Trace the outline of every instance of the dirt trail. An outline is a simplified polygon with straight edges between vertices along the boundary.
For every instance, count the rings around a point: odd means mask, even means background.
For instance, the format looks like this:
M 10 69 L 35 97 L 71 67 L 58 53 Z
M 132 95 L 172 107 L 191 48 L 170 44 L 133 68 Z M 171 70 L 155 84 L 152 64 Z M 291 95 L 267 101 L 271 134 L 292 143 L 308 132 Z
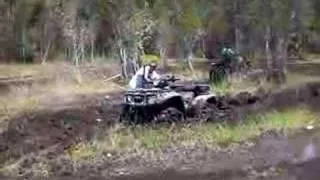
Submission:
M 121 99 L 121 94 L 113 94 L 109 100 L 110 105 L 102 113 L 99 109 L 98 102 L 104 95 L 99 94 L 91 96 L 81 96 L 69 101 L 69 107 L 57 108 L 53 111 L 45 110 L 38 112 L 26 114 L 11 121 L 7 130 L 0 135 L 0 167 L 4 166 L 7 161 L 29 156 L 33 157 L 45 151 L 45 157 L 51 161 L 56 168 L 55 173 L 57 179 L 89 179 L 88 175 L 94 179 L 109 179 L 113 177 L 120 180 L 125 179 L 139 180 L 150 179 L 205 179 L 227 179 L 225 180 L 256 178 L 266 176 L 271 179 L 269 174 L 281 177 L 271 168 L 286 160 L 290 160 L 296 156 L 296 149 L 302 149 L 308 142 L 310 134 L 299 136 L 289 139 L 283 135 L 271 132 L 262 136 L 256 145 L 247 145 L 223 152 L 199 147 L 188 149 L 168 150 L 163 159 L 157 162 L 149 162 L 138 157 L 124 163 L 113 160 L 103 160 L 100 164 L 86 165 L 74 169 L 68 160 L 60 160 L 59 158 L 69 146 L 75 143 L 88 140 L 105 131 L 110 123 L 114 122 L 118 116 L 119 110 L 118 104 Z M 260 96 L 254 100 L 237 97 L 232 100 L 243 114 L 274 109 L 281 109 L 304 104 L 319 112 L 320 96 L 320 83 L 310 83 L 299 87 L 274 93 L 267 96 Z M 48 104 L 48 109 L 61 106 L 62 104 Z M 33 160 L 27 160 L 26 166 L 32 165 Z M 119 177 L 119 172 L 127 172 L 123 174 Z M 57 96 L 55 102 L 59 102 Z M 320 137 L 319 133 L 314 135 Z M 319 142 L 316 146 L 320 148 Z M 259 173 L 258 170 L 264 171 Z
M 68 97 L 52 97 L 52 99 L 47 99 L 47 104 L 42 104 L 42 108 L 34 112 L 30 112 L 10 120 L 7 130 L 0 134 L 0 168 L 8 159 L 18 159 L 23 156 L 33 153 L 37 153 L 47 149 L 53 147 L 56 154 L 63 153 L 64 149 L 75 143 L 85 140 L 89 140 L 94 136 L 99 135 L 99 130 L 104 131 L 110 123 L 115 121 L 118 117 L 119 111 L 119 105 L 120 93 L 109 94 L 109 96 L 114 98 L 109 99 L 110 105 L 108 109 L 105 109 L 103 115 L 99 110 L 99 104 L 106 94 L 96 94 L 88 96 L 81 95 Z M 97 121 L 101 119 L 103 121 Z

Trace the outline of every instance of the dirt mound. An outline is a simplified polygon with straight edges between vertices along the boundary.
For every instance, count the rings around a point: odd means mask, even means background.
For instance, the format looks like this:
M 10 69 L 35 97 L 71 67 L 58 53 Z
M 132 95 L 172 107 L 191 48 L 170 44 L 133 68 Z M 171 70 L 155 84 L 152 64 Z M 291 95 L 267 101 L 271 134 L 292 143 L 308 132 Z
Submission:
M 250 93 L 246 92 L 240 93 L 234 96 L 230 96 L 224 97 L 220 101 L 224 103 L 226 107 L 231 110 L 230 112 L 234 117 L 242 119 L 251 114 L 262 113 L 266 111 L 275 110 L 284 110 L 292 107 L 296 107 L 300 105 L 304 105 L 316 111 L 316 113 L 319 108 L 320 102 L 320 82 L 312 82 L 300 86 L 288 89 L 283 90 L 279 90 L 272 93 L 259 90 L 254 93 Z
M 94 117 L 96 116 L 95 111 L 91 109 L 80 109 L 78 110 L 66 111 L 57 113 L 45 112 L 41 114 L 33 115 L 15 120 L 9 124 L 8 131 L 1 135 L 1 143 L 2 141 L 1 150 L 2 152 L 7 151 L 3 155 L 2 153 L 1 162 L 4 162 L 10 158 L 18 158 L 29 153 L 44 150 L 55 145 L 58 147 L 57 151 L 62 150 L 73 142 L 82 139 L 86 139 L 92 135 L 92 127 L 97 124 Z

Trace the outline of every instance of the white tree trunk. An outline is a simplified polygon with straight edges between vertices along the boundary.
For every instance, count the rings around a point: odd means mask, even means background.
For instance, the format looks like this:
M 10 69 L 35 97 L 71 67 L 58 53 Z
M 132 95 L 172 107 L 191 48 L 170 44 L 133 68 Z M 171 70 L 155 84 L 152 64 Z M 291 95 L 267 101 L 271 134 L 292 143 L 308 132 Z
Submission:
M 266 63 L 268 72 L 272 71 L 272 59 L 271 42 L 271 27 L 269 24 L 266 28 L 265 41 L 265 47 Z
M 91 56 L 91 62 L 95 61 L 94 60 L 94 42 L 95 42 L 93 38 L 91 38 L 90 42 L 91 46 L 90 44 L 91 54 L 90 52 Z
M 165 47 L 161 47 L 160 50 L 160 57 L 163 68 L 166 69 L 168 66 L 167 58 L 166 53 L 166 48 Z
M 45 50 L 44 54 L 42 54 L 42 57 L 41 64 L 45 64 L 48 56 L 49 51 L 51 46 L 52 41 L 50 38 L 49 41 Z
M 120 46 L 119 52 L 120 50 L 119 54 L 120 52 L 120 57 L 122 69 L 122 75 L 124 79 L 127 79 L 128 78 L 127 65 L 127 56 L 125 48 L 121 47 Z
M 191 71 L 194 76 L 195 74 L 195 72 L 192 61 L 193 57 L 193 55 L 192 51 L 189 51 L 188 53 L 187 62 L 188 66 Z
M 287 56 L 286 53 L 286 43 L 285 38 L 281 35 L 280 34 L 277 38 L 277 43 L 275 55 L 276 55 L 276 59 L 275 57 L 274 60 L 273 64 L 275 65 L 274 70 L 275 68 L 277 72 L 276 76 L 277 74 L 276 80 L 277 78 L 277 84 L 278 82 L 281 86 L 284 82 L 285 84 L 287 70 L 286 67 Z
M 241 23 L 240 16 L 241 15 L 240 8 L 239 0 L 234 0 L 234 6 L 235 16 L 234 18 L 235 22 L 234 26 L 235 24 L 235 41 L 236 49 L 238 52 L 242 52 L 242 46 L 243 32 L 242 34 L 240 23 Z

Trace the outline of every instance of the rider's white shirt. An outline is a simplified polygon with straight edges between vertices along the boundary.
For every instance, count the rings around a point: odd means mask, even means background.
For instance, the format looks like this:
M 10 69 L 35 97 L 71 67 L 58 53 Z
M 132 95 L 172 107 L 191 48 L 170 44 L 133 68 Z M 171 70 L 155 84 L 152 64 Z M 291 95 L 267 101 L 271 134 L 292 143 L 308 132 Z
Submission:
M 129 88 L 131 89 L 135 89 L 137 86 L 137 77 L 140 76 L 144 76 L 144 67 L 141 67 L 131 79 L 129 83 Z M 160 75 L 155 71 L 153 71 L 151 75 L 151 79 L 158 80 L 156 79 L 160 79 Z M 145 72 L 147 75 L 150 69 L 150 66 L 146 66 L 145 68 Z

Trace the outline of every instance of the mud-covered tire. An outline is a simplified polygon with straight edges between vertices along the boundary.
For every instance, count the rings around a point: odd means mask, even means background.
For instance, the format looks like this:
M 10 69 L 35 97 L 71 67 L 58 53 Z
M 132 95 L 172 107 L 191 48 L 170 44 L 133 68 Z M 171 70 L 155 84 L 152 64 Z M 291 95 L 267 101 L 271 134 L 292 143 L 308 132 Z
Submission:
M 225 105 L 220 104 L 222 103 L 212 103 L 206 102 L 202 104 L 195 108 L 194 118 L 195 119 L 201 123 L 206 122 L 218 122 L 216 123 L 223 122 L 238 121 L 239 114 L 236 108 L 227 104 Z
M 185 119 L 183 112 L 179 111 L 178 109 L 173 107 L 170 107 L 163 110 L 158 114 L 156 116 L 154 120 L 154 123 L 170 123 L 183 122 Z
M 206 102 L 198 107 L 197 114 L 197 119 L 201 122 L 220 122 L 225 121 L 227 116 L 230 115 L 227 113 L 229 113 L 228 109 L 225 108 L 225 109 L 220 108 L 217 104 L 213 103 Z
M 197 114 L 197 118 L 198 118 L 200 122 L 204 122 L 213 121 L 217 119 L 216 116 L 217 111 L 218 113 L 218 109 L 216 105 L 211 103 L 205 103 L 199 106 Z
M 225 69 L 219 66 L 215 67 L 214 67 L 210 70 L 209 74 L 209 78 L 210 82 L 215 83 L 213 84 L 218 84 L 222 82 L 226 79 L 228 75 Z
M 140 115 L 138 110 L 133 108 L 134 107 L 127 106 L 123 106 L 121 110 L 120 116 L 119 118 L 119 122 L 120 124 L 129 125 L 134 125 L 139 123 L 141 119 Z

